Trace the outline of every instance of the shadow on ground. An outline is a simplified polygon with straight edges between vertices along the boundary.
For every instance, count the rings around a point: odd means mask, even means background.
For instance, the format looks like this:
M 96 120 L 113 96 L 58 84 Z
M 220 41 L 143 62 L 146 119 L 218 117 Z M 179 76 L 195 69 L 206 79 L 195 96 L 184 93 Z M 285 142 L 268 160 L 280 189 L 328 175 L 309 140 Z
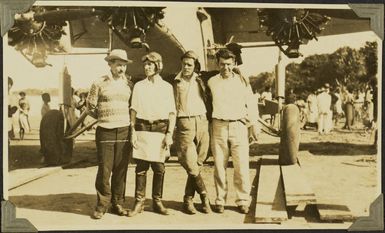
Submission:
M 77 193 L 69 193 L 67 194 L 56 194 L 39 196 L 33 195 L 14 196 L 10 196 L 9 199 L 16 207 L 21 208 L 48 211 L 62 212 L 83 215 L 90 216 L 95 208 L 96 200 L 96 195 Z M 182 202 L 163 200 L 164 205 L 168 208 L 177 211 L 182 212 Z M 123 207 L 127 209 L 131 209 L 134 203 L 134 197 L 126 197 Z M 145 203 L 145 211 L 152 211 L 152 199 L 147 199 Z
M 42 156 L 40 152 L 40 145 L 12 145 L 9 147 L 8 166 L 8 170 L 11 171 L 18 169 L 36 168 L 40 168 L 46 166 L 42 162 Z M 78 142 L 75 147 L 73 151 L 73 157 L 72 155 L 73 160 L 83 157 L 96 157 L 96 152 L 95 143 L 90 141 L 85 142 Z
M 311 142 L 307 143 L 300 143 L 299 151 L 308 151 L 314 155 L 319 156 L 336 156 L 341 155 L 346 156 L 353 155 L 351 156 L 358 155 L 373 155 L 377 154 L 377 149 L 373 145 L 367 144 L 355 144 L 351 143 L 331 142 Z M 274 155 L 278 155 L 279 151 L 279 143 L 271 143 L 267 144 L 262 144 L 250 147 L 250 156 Z

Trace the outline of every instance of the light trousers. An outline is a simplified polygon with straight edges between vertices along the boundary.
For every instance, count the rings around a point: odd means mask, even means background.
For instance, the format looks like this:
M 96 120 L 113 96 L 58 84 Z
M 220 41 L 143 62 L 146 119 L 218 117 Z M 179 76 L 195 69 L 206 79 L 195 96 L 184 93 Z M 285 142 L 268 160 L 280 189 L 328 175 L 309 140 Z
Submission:
M 200 172 L 200 168 L 207 157 L 207 153 L 209 148 L 209 137 L 208 122 L 205 116 L 197 116 L 190 118 L 179 118 L 176 123 L 177 127 L 176 135 L 178 159 L 181 164 L 189 175 L 198 176 Z
M 229 157 L 231 154 L 234 168 L 234 174 L 233 181 L 236 194 L 236 205 L 248 205 L 250 201 L 250 193 L 251 187 L 249 173 L 249 155 L 248 132 L 247 127 L 242 123 L 238 121 L 234 122 L 230 122 L 213 119 L 212 126 L 212 134 L 211 147 L 214 158 L 214 178 L 217 196 L 215 202 L 216 205 L 225 205 L 228 192 L 227 169 Z

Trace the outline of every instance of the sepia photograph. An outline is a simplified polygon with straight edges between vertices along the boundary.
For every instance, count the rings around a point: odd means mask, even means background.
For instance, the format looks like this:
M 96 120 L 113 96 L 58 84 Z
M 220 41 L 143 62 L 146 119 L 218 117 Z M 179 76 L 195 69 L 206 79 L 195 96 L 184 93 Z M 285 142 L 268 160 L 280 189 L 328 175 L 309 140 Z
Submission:
M 74 231 L 80 230 L 188 230 L 333 229 L 355 231 L 384 229 L 381 153 L 381 110 L 384 6 L 380 4 L 310 4 L 150 1 L 0 1 L 2 12 L 10 11 L 1 20 L 3 77 L 3 170 L 2 232 Z

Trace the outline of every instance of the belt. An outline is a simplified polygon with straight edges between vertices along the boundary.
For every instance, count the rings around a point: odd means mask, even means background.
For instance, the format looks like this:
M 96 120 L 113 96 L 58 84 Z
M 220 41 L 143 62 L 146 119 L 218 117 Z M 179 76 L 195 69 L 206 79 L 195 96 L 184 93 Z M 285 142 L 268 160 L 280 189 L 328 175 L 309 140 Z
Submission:
M 152 121 L 140 119 L 138 119 L 137 117 L 136 122 L 134 127 L 136 131 L 143 131 L 154 132 L 165 133 L 167 132 L 169 120 L 158 120 Z
M 214 119 L 224 122 L 229 122 L 227 123 L 234 122 L 238 122 L 238 121 L 245 125 L 248 125 L 246 123 L 246 119 L 241 119 L 231 120 L 227 120 L 215 118 Z
M 183 116 L 177 117 L 177 119 L 181 119 L 192 118 L 206 118 L 206 115 L 197 115 L 193 116 Z
M 167 123 L 170 121 L 167 119 L 155 120 L 151 121 L 153 120 L 148 120 L 137 118 L 136 119 L 136 123 L 140 123 L 138 124 L 142 123 L 150 125 L 155 124 L 163 123 Z

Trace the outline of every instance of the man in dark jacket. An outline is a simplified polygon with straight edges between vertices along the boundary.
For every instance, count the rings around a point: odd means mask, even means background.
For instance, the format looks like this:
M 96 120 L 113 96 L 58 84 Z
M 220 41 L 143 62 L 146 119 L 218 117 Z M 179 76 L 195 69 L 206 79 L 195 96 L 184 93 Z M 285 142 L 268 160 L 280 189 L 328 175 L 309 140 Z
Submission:
M 198 58 L 196 54 L 192 51 L 187 51 L 181 58 L 182 68 L 173 81 L 173 85 L 177 114 L 176 130 L 177 152 L 179 161 L 186 171 L 188 175 L 183 202 L 183 209 L 186 214 L 195 214 L 196 210 L 193 203 L 193 199 L 195 192 L 199 193 L 202 203 L 202 212 L 207 213 L 211 212 L 209 200 L 207 196 L 207 191 L 204 182 L 200 173 L 200 169 L 203 163 L 206 158 L 209 147 L 209 141 L 208 118 L 206 114 L 211 112 L 208 110 L 211 103 L 208 99 L 207 88 L 201 77 L 197 74 L 199 65 Z

